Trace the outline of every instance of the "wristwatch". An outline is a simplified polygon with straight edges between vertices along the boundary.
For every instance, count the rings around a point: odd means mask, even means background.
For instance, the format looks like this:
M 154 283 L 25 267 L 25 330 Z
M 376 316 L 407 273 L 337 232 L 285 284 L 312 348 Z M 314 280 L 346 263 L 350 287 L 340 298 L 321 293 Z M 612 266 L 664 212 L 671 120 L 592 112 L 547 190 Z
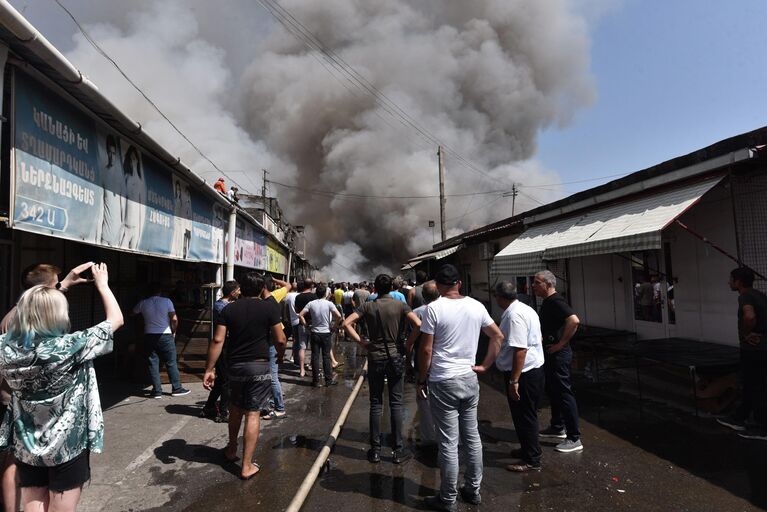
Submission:
M 510 379 L 509 384 L 519 384 L 519 380 L 511 380 Z

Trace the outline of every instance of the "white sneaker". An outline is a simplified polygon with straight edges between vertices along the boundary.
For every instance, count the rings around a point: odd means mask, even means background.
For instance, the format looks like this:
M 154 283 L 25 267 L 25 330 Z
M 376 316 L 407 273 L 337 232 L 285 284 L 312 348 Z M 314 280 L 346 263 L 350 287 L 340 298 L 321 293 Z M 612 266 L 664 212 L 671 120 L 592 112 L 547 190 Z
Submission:
M 558 452 L 563 453 L 567 453 L 579 451 L 583 451 L 583 446 L 580 440 L 575 440 L 567 439 L 559 444 L 553 449 Z

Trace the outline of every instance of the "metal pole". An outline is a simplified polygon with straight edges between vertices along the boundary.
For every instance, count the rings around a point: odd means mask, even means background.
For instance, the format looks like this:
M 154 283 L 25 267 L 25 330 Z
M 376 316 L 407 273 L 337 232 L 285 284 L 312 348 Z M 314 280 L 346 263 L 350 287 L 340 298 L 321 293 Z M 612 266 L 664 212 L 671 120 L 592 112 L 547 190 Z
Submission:
M 229 216 L 229 220 L 227 236 L 226 259 L 226 264 L 225 281 L 234 280 L 234 268 L 235 248 L 236 226 L 236 221 L 237 217 L 236 212 L 236 208 L 232 208 Z
M 441 241 L 446 241 L 445 213 L 446 206 L 445 189 L 445 174 L 443 156 L 443 149 L 439 145 L 438 150 L 439 176 L 440 213 Z

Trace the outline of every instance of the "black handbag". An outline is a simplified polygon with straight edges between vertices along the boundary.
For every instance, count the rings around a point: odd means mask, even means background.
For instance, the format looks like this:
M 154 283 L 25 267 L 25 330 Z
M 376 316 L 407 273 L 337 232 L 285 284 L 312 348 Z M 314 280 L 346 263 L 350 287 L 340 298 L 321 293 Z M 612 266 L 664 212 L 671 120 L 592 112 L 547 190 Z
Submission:
M 378 330 L 381 340 L 383 341 L 388 361 L 387 364 L 391 365 L 394 372 L 399 376 L 404 375 L 406 368 L 406 359 L 404 347 L 404 344 L 398 342 L 402 336 L 398 335 L 398 339 L 395 343 L 396 347 L 396 351 L 394 353 L 390 350 L 389 343 L 384 333 L 383 324 L 381 319 L 379 310 L 376 308 L 376 315 L 378 326 Z M 400 321 L 399 331 L 402 332 L 402 322 Z

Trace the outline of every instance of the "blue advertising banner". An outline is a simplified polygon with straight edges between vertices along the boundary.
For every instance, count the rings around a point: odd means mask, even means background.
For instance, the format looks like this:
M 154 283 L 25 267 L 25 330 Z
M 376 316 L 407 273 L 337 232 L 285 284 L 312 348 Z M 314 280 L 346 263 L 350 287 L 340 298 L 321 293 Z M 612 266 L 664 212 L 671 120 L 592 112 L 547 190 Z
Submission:
M 12 199 L 13 228 L 123 250 L 195 261 L 222 263 L 225 212 L 213 199 L 152 157 L 143 152 L 129 140 L 110 130 L 25 73 L 14 69 L 14 175 L 15 195 Z

